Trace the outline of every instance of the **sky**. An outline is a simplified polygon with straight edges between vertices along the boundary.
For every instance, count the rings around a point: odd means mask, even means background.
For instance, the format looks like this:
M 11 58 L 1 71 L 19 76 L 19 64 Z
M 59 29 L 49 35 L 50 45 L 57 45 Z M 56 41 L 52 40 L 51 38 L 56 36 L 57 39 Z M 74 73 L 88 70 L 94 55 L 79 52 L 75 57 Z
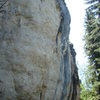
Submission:
M 70 40 L 74 45 L 75 50 L 77 54 L 76 57 L 76 62 L 78 66 L 80 78 L 84 75 L 81 74 L 84 74 L 84 69 L 85 69 L 87 64 L 87 60 L 86 56 L 84 52 L 84 44 L 83 37 L 85 33 L 84 29 L 84 25 L 85 11 L 86 7 L 85 0 L 65 0 L 67 6 L 69 10 L 71 17 L 71 21 L 70 28 L 71 26 L 70 35 Z

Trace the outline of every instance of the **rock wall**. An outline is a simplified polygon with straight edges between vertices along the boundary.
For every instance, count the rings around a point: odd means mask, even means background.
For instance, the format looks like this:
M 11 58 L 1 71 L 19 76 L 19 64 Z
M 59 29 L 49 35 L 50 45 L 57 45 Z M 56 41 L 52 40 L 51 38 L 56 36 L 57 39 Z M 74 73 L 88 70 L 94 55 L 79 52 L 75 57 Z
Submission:
M 76 54 L 73 48 L 73 45 L 69 43 L 70 21 L 70 15 L 67 7 L 64 0 L 9 0 L 6 2 L 6 0 L 3 0 L 1 5 L 4 4 L 2 9 L 0 6 L 0 100 L 79 100 L 79 91 L 80 93 L 79 84 L 78 71 L 77 67 L 75 63 L 75 56 Z

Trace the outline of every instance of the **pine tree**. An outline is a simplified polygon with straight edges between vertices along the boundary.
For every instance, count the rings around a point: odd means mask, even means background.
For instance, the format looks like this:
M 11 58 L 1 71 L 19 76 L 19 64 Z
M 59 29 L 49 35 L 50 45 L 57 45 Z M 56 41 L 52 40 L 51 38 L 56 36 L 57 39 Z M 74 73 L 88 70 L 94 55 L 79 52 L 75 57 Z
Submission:
M 86 35 L 85 33 L 85 47 L 86 53 L 89 59 L 89 64 L 88 68 L 89 76 L 88 80 L 90 84 L 91 86 L 92 84 L 91 90 L 93 93 L 92 99 L 95 100 L 100 100 L 100 0 L 86 0 L 88 5 L 90 6 L 86 9 L 86 10 L 85 29 L 86 27 L 85 31 Z

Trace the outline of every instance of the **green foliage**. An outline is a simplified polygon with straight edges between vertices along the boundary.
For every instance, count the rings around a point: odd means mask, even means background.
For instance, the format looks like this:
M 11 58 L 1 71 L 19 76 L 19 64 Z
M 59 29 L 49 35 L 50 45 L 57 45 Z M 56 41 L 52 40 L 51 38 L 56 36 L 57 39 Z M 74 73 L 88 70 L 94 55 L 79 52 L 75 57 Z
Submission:
M 89 64 L 86 74 L 86 83 L 89 85 L 87 85 L 88 87 L 88 91 L 86 88 L 85 93 L 89 95 L 89 99 L 81 99 L 84 100 L 100 100 L 99 97 L 100 99 L 100 0 L 86 0 L 86 1 L 89 6 L 86 10 L 85 26 L 85 50 L 89 60 Z
M 80 87 L 81 87 L 81 91 L 80 96 L 81 100 L 87 100 L 88 96 L 88 93 L 85 87 L 81 84 Z
M 96 91 L 94 90 L 95 88 L 90 89 L 83 87 L 85 86 L 81 84 L 80 86 L 81 88 L 80 96 L 80 100 L 100 100 L 100 95 L 97 95 Z

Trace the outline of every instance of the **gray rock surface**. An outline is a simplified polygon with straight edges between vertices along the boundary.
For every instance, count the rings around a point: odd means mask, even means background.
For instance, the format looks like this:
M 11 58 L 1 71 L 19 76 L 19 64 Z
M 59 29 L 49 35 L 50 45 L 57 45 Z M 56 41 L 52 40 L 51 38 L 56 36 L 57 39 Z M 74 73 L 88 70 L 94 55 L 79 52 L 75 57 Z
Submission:
M 0 100 L 79 100 L 79 90 L 80 92 L 79 85 L 78 70 L 76 65 L 75 62 L 75 55 L 76 55 L 74 50 L 72 44 L 69 43 L 70 21 L 70 15 L 65 3 L 64 0 L 8 0 L 0 10 L 0 65 Z

